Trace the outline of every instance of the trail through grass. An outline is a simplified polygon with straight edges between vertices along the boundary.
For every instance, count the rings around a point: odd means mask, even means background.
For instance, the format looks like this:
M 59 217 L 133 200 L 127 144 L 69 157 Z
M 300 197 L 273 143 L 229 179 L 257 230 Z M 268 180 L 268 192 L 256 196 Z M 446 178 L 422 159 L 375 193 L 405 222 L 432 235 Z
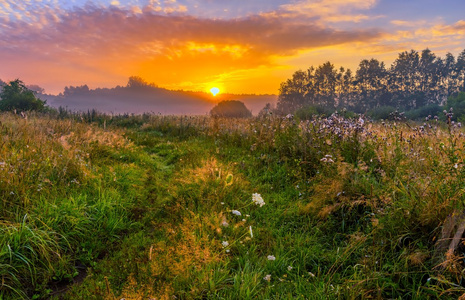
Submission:
M 198 117 L 137 116 L 73 115 L 32 116 L 26 120 L 10 114 L 3 114 L 0 129 L 4 137 L 0 150 L 1 195 L 0 256 L 2 283 L 0 294 L 2 298 L 103 299 L 304 299 L 363 299 L 367 298 L 454 299 L 465 293 L 462 235 L 465 173 L 463 131 L 456 126 L 435 121 L 425 124 L 395 122 L 373 123 L 333 116 L 305 121 L 267 116 L 245 120 L 228 120 Z M 80 284 L 71 284 L 84 266 L 87 276 Z

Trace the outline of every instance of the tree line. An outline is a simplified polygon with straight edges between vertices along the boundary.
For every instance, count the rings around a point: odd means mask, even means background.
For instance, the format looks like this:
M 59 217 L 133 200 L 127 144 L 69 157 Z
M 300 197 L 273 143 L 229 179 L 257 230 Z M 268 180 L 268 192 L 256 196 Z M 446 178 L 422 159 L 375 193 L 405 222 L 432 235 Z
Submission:
M 363 113 L 381 107 L 388 106 L 408 110 L 419 108 L 428 105 L 443 105 L 449 97 L 465 91 L 465 49 L 455 58 L 451 53 L 447 53 L 445 58 L 437 57 L 429 48 L 420 52 L 414 50 L 402 52 L 388 69 L 384 63 L 376 59 L 365 59 L 361 61 L 355 73 L 343 67 L 337 68 L 329 61 L 317 67 L 312 66 L 305 71 L 301 70 L 294 72 L 293 77 L 280 84 L 277 112 L 284 114 L 292 113 L 301 108 L 312 106 L 319 106 L 331 109 L 340 109 L 344 108 L 357 113 Z

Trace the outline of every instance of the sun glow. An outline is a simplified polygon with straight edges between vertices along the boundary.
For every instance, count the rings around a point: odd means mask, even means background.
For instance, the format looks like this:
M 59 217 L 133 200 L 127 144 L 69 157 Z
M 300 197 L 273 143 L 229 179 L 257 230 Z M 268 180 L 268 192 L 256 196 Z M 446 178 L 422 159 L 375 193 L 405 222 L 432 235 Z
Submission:
M 220 92 L 219 88 L 215 87 L 214 87 L 210 89 L 210 93 L 211 92 L 213 96 L 215 96 Z

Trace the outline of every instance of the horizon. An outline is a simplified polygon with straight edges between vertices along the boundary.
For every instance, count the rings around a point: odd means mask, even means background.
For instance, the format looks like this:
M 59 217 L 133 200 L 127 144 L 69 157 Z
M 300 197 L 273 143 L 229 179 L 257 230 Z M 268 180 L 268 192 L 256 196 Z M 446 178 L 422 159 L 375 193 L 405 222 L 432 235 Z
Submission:
M 133 0 L 129 1 L 103 0 L 92 3 L 82 0 L 65 1 L 61 0 L 31 1 L 22 4 L 12 0 L 0 0 L 0 19 L 3 25 L 0 29 L 0 79 L 7 81 L 18 78 L 28 85 L 39 85 L 47 94 L 58 95 L 65 87 L 88 85 L 90 89 L 115 87 L 124 84 L 129 76 L 139 76 L 166 90 L 209 93 L 212 87 L 217 87 L 221 94 L 277 95 L 281 83 L 290 78 L 295 71 L 322 64 L 329 60 L 336 68 L 343 67 L 355 71 L 361 60 L 373 58 L 391 65 L 399 53 L 413 49 L 419 51 L 427 48 L 440 57 L 450 52 L 456 57 L 465 47 L 465 18 L 460 14 L 465 8 L 465 3 L 459 0 L 433 1 L 421 1 L 353 0 L 349 1 L 329 0 L 309 1 L 259 0 L 248 3 L 230 2 L 214 2 L 207 0 Z

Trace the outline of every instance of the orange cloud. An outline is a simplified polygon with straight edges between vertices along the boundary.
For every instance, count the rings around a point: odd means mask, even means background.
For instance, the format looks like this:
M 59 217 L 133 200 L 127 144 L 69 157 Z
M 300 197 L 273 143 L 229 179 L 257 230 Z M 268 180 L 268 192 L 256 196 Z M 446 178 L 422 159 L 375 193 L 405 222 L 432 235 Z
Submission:
M 38 70 L 45 69 L 51 74 L 55 74 L 59 83 L 69 74 L 67 85 L 89 83 L 88 79 L 105 74 L 97 83 L 120 81 L 132 75 L 139 75 L 162 86 L 172 85 L 176 82 L 204 82 L 216 77 L 236 71 L 259 70 L 263 67 L 267 68 L 274 65 L 274 56 L 291 56 L 304 49 L 362 41 L 369 41 L 380 35 L 378 31 L 358 30 L 346 31 L 327 28 L 312 22 L 303 23 L 277 16 L 266 15 L 254 16 L 236 19 L 207 19 L 177 14 L 160 14 L 153 12 L 163 5 L 165 11 L 170 7 L 179 11 L 185 10 L 174 1 L 151 1 L 150 5 L 134 13 L 134 8 L 124 9 L 114 6 L 106 8 L 90 4 L 59 15 L 50 8 L 44 10 L 34 20 L 36 25 L 30 26 L 28 22 L 21 20 L 9 21 L 10 30 L 0 32 L 0 49 L 3 54 L 14 58 L 17 68 L 27 68 L 31 66 Z M 257 83 L 256 92 L 276 92 L 279 84 L 272 90 L 262 89 Z M 21 64 L 21 57 L 27 57 L 31 64 Z M 240 92 L 239 86 L 235 92 Z
M 354 22 L 358 22 L 365 20 L 371 19 L 374 17 L 365 14 L 353 13 L 353 11 L 360 10 L 367 10 L 375 6 L 377 0 L 301 0 L 294 3 L 283 5 L 282 8 L 285 14 L 296 15 L 303 15 L 310 17 L 318 18 L 319 22 L 324 23 Z

